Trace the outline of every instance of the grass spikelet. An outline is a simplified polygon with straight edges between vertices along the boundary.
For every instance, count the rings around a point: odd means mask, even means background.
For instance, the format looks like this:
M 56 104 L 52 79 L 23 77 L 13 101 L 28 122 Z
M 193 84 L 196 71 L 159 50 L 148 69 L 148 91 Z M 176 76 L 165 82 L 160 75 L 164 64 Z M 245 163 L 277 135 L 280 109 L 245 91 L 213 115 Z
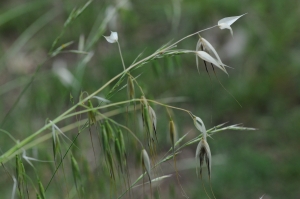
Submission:
M 199 167 L 200 173 L 198 173 L 198 166 L 196 166 L 196 172 L 197 176 L 200 176 L 204 190 L 208 197 L 209 197 L 204 185 L 202 177 L 202 167 L 204 160 L 205 159 L 208 170 L 209 181 L 211 181 L 211 154 L 209 146 L 207 142 L 204 138 L 202 138 L 199 143 L 196 150 L 196 154 L 195 159 L 196 157 L 196 163 L 199 157 L 200 165 L 200 169 Z M 212 192 L 211 182 L 210 184 L 211 190 L 214 197 L 215 197 L 213 191 Z
M 228 74 L 225 68 L 215 59 L 207 53 L 204 51 L 197 51 L 196 54 L 198 56 L 203 60 L 208 62 L 211 63 L 219 68 L 225 73 L 228 75 Z
M 175 148 L 176 136 L 175 125 L 173 121 L 171 120 L 169 123 L 169 129 L 170 135 L 169 133 L 172 146 L 173 154 L 174 156 Z
M 79 167 L 77 162 L 73 155 L 71 155 L 71 159 L 72 171 L 73 176 L 77 192 L 79 196 L 82 196 L 84 191 L 81 183 L 81 177 Z
M 26 177 L 26 173 L 25 168 L 23 162 L 21 162 L 21 171 L 24 184 L 23 185 L 23 189 L 25 190 L 24 193 L 26 191 L 28 199 L 29 197 L 29 193 L 27 185 Z
M 118 129 L 117 137 L 119 141 L 122 154 L 124 154 L 124 156 L 126 156 L 126 152 L 124 139 L 123 134 L 121 130 L 122 129 Z
M 151 173 L 150 160 L 148 154 L 144 148 L 142 151 L 142 166 L 143 168 L 146 172 L 148 176 L 150 183 L 151 185 L 151 175 L 150 171 Z
M 199 50 L 202 44 L 200 38 L 199 39 L 196 45 L 196 51 L 200 51 Z M 199 66 L 199 61 L 198 60 L 199 58 L 196 54 L 196 64 L 198 72 L 200 75 Z
M 18 191 L 20 198 L 23 198 L 24 196 L 22 187 L 23 181 L 22 169 L 19 155 L 16 155 L 16 171 L 17 181 L 18 187 Z
M 96 123 L 96 118 L 95 114 L 93 110 L 92 110 L 88 112 L 88 114 L 90 125 L 92 125 Z M 89 108 L 93 108 L 93 104 L 92 104 L 91 100 L 88 100 L 88 104 Z
M 123 134 L 121 130 L 122 129 L 118 129 L 118 133 L 117 135 L 120 146 L 121 156 L 124 165 L 126 168 L 127 162 L 127 157 L 125 145 Z
M 115 180 L 115 175 L 113 163 L 113 159 L 111 153 L 110 152 L 106 152 L 106 157 L 108 162 L 110 173 L 111 178 L 114 182 Z
M 130 99 L 130 100 L 135 98 L 135 90 L 132 76 L 130 74 L 128 75 L 127 84 L 127 89 L 128 99 Z
M 196 161 L 197 161 L 199 157 L 200 163 L 200 178 L 202 178 L 202 166 L 205 158 L 206 162 L 206 163 L 208 170 L 208 175 L 210 180 L 211 176 L 211 153 L 210 148 L 206 140 L 202 138 L 199 143 L 196 150 L 196 157 L 195 155 Z M 196 167 L 196 170 L 198 176 L 198 167 Z
M 102 125 L 101 128 L 102 129 L 101 134 L 102 134 L 101 136 L 102 140 L 102 144 L 104 153 L 108 152 L 110 148 L 109 145 L 109 143 L 106 129 L 104 125 Z
M 105 122 L 105 126 L 108 137 L 109 142 L 115 141 L 114 140 L 114 136 L 115 138 L 114 133 L 114 132 L 109 122 L 108 121 L 107 119 Z
M 127 163 L 127 157 L 125 145 L 123 134 L 121 130 L 122 129 L 118 129 L 117 133 L 117 137 L 120 145 L 121 153 L 121 157 L 123 168 L 124 169 L 127 176 L 127 185 L 129 188 L 130 190 L 130 176 Z
M 54 162 L 56 159 L 57 155 L 60 150 L 60 142 L 58 134 L 54 132 L 52 135 L 52 142 L 53 148 L 53 152 Z
M 151 199 L 152 197 L 152 191 L 151 170 L 150 160 L 147 152 L 144 148 L 143 150 L 142 148 L 141 157 L 142 162 L 143 174 L 145 171 L 149 179 L 151 194 Z M 143 193 L 144 191 L 144 179 L 143 181 Z
M 214 54 L 214 55 L 217 59 L 217 60 L 223 68 L 225 70 L 226 70 L 225 66 L 227 67 L 229 67 L 224 64 L 223 63 L 220 58 L 218 54 L 212 45 L 205 39 L 199 35 L 199 39 L 204 48 L 204 50 L 207 50 L 210 54 Z
M 203 134 L 203 139 L 206 140 L 207 134 L 205 126 L 202 120 L 198 117 L 194 116 L 193 119 L 195 127 Z
M 96 111 L 92 110 L 88 112 L 88 116 L 89 130 L 90 138 L 92 146 L 94 157 L 96 167 L 97 167 L 97 163 L 95 150 L 92 136 L 91 126 L 95 124 L 96 124 L 96 119 L 95 112 Z M 90 99 L 88 101 L 88 106 L 89 108 L 93 108 L 93 105 Z
M 148 108 L 149 106 L 144 104 L 142 105 L 143 107 L 143 115 L 142 113 L 143 118 L 143 122 L 145 127 L 146 127 L 147 137 L 148 140 L 151 144 L 151 141 L 154 141 L 153 130 L 153 126 L 149 112 L 149 108 Z
M 38 180 L 39 191 L 39 195 L 41 199 L 46 199 L 45 191 L 43 186 L 40 180 Z
M 179 176 L 176 164 L 176 161 L 175 146 L 177 134 L 173 120 L 172 119 L 169 123 L 169 133 L 172 145 L 173 157 L 175 169 L 177 181 L 182 191 L 183 196 L 187 198 L 188 198 L 188 197 L 184 190 L 183 189 L 183 188 L 179 180 Z
M 24 198 L 25 196 L 25 190 L 24 192 L 25 186 L 25 170 L 23 164 L 19 155 L 16 155 L 16 173 L 17 177 L 18 191 L 20 198 Z
M 156 132 L 157 128 L 157 119 L 156 114 L 152 107 L 150 105 L 148 106 L 149 108 L 150 118 L 152 123 L 154 134 L 155 132 L 155 136 L 158 143 L 157 136 L 157 130 Z
M 119 164 L 119 166 L 121 170 L 122 174 L 123 172 L 123 166 L 122 161 L 123 163 L 122 159 L 123 159 L 122 157 L 123 155 L 119 140 L 117 137 L 115 140 L 115 149 L 117 160 Z

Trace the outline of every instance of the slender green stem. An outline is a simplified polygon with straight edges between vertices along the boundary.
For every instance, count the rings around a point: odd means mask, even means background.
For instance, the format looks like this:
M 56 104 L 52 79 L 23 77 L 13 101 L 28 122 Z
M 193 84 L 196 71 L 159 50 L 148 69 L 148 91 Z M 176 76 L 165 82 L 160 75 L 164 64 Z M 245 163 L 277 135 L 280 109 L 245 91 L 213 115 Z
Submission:
M 172 106 L 161 103 L 156 101 L 147 99 L 147 101 L 149 101 L 160 105 L 166 107 L 179 110 L 186 112 L 190 115 L 192 119 L 194 118 L 192 113 L 191 112 L 191 111 L 185 109 Z
M 164 50 L 167 50 L 171 48 L 177 46 L 175 45 L 182 41 L 188 38 L 197 34 L 201 32 L 203 32 L 210 29 L 217 27 L 219 25 L 215 25 L 215 26 L 210 27 L 196 32 L 186 36 L 187 37 L 184 37 L 171 45 L 170 46 L 165 48 Z
M 117 43 L 120 55 L 122 63 L 124 70 L 126 70 L 126 69 L 123 58 L 120 46 L 119 42 L 117 40 Z
M 145 96 L 145 95 L 141 87 L 137 81 L 136 82 L 136 78 L 132 78 L 135 83 L 136 83 L 140 90 L 143 96 Z

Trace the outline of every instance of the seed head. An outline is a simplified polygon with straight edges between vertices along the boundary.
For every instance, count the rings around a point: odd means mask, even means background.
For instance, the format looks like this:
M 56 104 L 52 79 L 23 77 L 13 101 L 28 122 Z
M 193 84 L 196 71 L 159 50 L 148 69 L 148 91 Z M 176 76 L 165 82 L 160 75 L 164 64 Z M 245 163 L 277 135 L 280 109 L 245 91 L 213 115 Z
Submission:
M 128 98 L 130 99 L 134 99 L 135 95 L 134 82 L 133 84 L 132 76 L 129 75 L 127 81 L 127 88 Z
M 149 105 L 149 110 L 150 118 L 152 123 L 153 129 L 155 133 L 156 136 L 157 123 L 157 119 L 156 114 L 152 107 Z
M 211 176 L 211 152 L 208 144 L 206 140 L 202 138 L 199 143 L 196 150 L 196 154 L 195 158 L 197 163 L 199 157 L 200 163 L 200 176 L 202 179 L 202 166 L 205 158 L 206 162 L 206 165 L 208 169 L 208 175 L 210 180 Z M 198 175 L 198 167 L 197 165 L 196 169 L 197 177 Z
M 207 134 L 205 126 L 203 122 L 200 118 L 195 116 L 194 119 L 193 117 L 195 127 L 201 132 L 202 132 L 203 136 L 203 139 L 206 140 Z
M 110 43 L 114 43 L 118 42 L 118 33 L 116 32 L 112 32 L 112 30 L 110 36 L 104 36 L 106 40 Z
M 231 33 L 231 34 L 233 38 L 233 32 L 230 26 L 237 20 L 241 17 L 247 14 L 247 13 L 244 14 L 239 16 L 227 17 L 222 19 L 218 21 L 218 25 L 220 29 L 229 29 Z
M 176 131 L 175 126 L 173 121 L 171 120 L 169 123 L 169 127 L 170 137 L 172 145 L 173 153 L 174 153 L 176 138 Z
M 151 175 L 150 171 L 151 173 L 150 160 L 148 154 L 144 148 L 142 151 L 142 167 L 145 169 L 148 176 L 150 183 L 151 181 Z

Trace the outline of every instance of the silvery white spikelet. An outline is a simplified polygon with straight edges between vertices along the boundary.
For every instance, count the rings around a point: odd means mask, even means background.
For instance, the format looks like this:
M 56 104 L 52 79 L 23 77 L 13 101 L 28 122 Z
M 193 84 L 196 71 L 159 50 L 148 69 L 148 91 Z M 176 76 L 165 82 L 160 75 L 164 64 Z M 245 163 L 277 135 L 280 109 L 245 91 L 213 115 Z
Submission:
M 203 50 L 206 50 L 209 54 L 207 55 L 213 54 L 217 59 L 212 58 L 214 57 L 209 57 L 206 55 L 202 53 L 196 53 L 196 63 L 198 71 L 199 73 L 198 64 L 198 57 L 199 57 L 205 61 L 207 61 L 217 66 L 218 67 L 226 73 L 227 73 L 225 66 L 226 67 L 230 67 L 226 65 L 225 65 L 220 58 L 218 54 L 212 45 L 205 39 L 199 35 L 199 39 L 196 46 L 196 51 L 199 51 L 200 48 L 203 47 Z M 216 61 L 219 64 L 217 65 L 216 65 Z M 221 67 L 221 68 L 219 67 L 220 65 Z
M 194 119 L 193 117 L 195 127 L 203 134 L 203 139 L 206 140 L 207 134 L 205 126 L 203 122 L 200 118 L 195 116 Z
M 200 39 L 199 39 L 196 45 L 196 52 L 199 51 L 200 48 L 202 44 Z M 199 68 L 198 64 L 199 66 L 198 61 L 198 56 L 196 53 L 196 64 L 199 75 L 200 73 Z
M 142 151 L 142 164 L 144 168 L 145 169 L 147 174 L 149 178 L 150 183 L 151 181 L 151 171 L 150 160 L 148 154 L 144 148 Z
M 208 170 L 209 179 L 211 176 L 211 161 L 212 161 L 210 148 L 207 142 L 207 134 L 205 126 L 203 122 L 199 117 L 195 116 L 193 117 L 195 127 L 201 132 L 202 132 L 203 135 L 197 147 L 196 152 L 195 158 L 197 164 L 198 158 L 200 161 L 200 177 L 202 177 L 202 168 L 204 160 L 205 159 Z M 198 174 L 198 167 L 197 165 L 196 170 L 197 176 Z
M 151 106 L 149 106 L 149 111 L 150 117 L 152 121 L 153 127 L 154 132 L 156 133 L 157 125 L 157 118 L 155 112 Z
M 213 54 L 217 59 L 217 60 L 224 69 L 226 68 L 224 67 L 230 67 L 226 65 L 221 61 L 221 60 L 218 54 L 214 48 L 207 40 L 202 37 L 200 37 L 200 40 L 204 48 L 205 49 L 211 54 Z
M 202 177 L 202 167 L 204 160 L 205 159 L 208 170 L 208 175 L 210 179 L 211 175 L 211 161 L 212 161 L 210 148 L 206 140 L 202 138 L 199 143 L 196 150 L 196 156 L 195 154 L 196 164 L 199 158 L 200 162 L 200 177 Z M 198 174 L 198 167 L 197 165 L 196 170 L 197 176 Z
M 210 63 L 211 63 L 216 66 L 228 75 L 228 74 L 225 68 L 222 66 L 221 65 L 219 62 L 207 53 L 204 51 L 196 51 L 196 55 L 200 57 L 201 59 Z
M 112 32 L 112 30 L 110 36 L 104 36 L 106 40 L 110 43 L 114 43 L 118 42 L 118 33 L 116 32 Z
M 247 14 L 247 13 L 244 14 L 239 16 L 227 17 L 222 19 L 218 21 L 218 25 L 220 29 L 229 29 L 231 33 L 231 34 L 233 38 L 233 32 L 230 26 L 237 20 L 241 17 Z

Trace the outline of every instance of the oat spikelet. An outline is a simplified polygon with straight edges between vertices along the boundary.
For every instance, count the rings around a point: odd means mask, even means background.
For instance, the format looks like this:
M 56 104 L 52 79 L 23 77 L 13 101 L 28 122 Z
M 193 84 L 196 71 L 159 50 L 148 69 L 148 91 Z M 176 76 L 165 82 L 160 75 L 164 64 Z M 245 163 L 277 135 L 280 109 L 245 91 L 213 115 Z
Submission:
M 133 80 L 131 75 L 129 75 L 127 81 L 127 91 L 128 97 L 130 100 L 135 98 L 135 90 Z
M 151 184 L 151 171 L 150 160 L 148 154 L 144 148 L 142 151 L 142 166 L 145 171 L 146 169 L 146 172 L 148 176 L 150 182 Z
M 208 170 L 208 175 L 210 180 L 211 176 L 211 153 L 210 148 L 206 140 L 202 138 L 199 143 L 196 150 L 196 154 L 195 158 L 197 163 L 198 159 L 200 160 L 200 178 L 202 178 L 202 167 L 205 159 Z M 198 167 L 197 165 L 196 170 L 197 175 L 199 175 L 198 172 Z

